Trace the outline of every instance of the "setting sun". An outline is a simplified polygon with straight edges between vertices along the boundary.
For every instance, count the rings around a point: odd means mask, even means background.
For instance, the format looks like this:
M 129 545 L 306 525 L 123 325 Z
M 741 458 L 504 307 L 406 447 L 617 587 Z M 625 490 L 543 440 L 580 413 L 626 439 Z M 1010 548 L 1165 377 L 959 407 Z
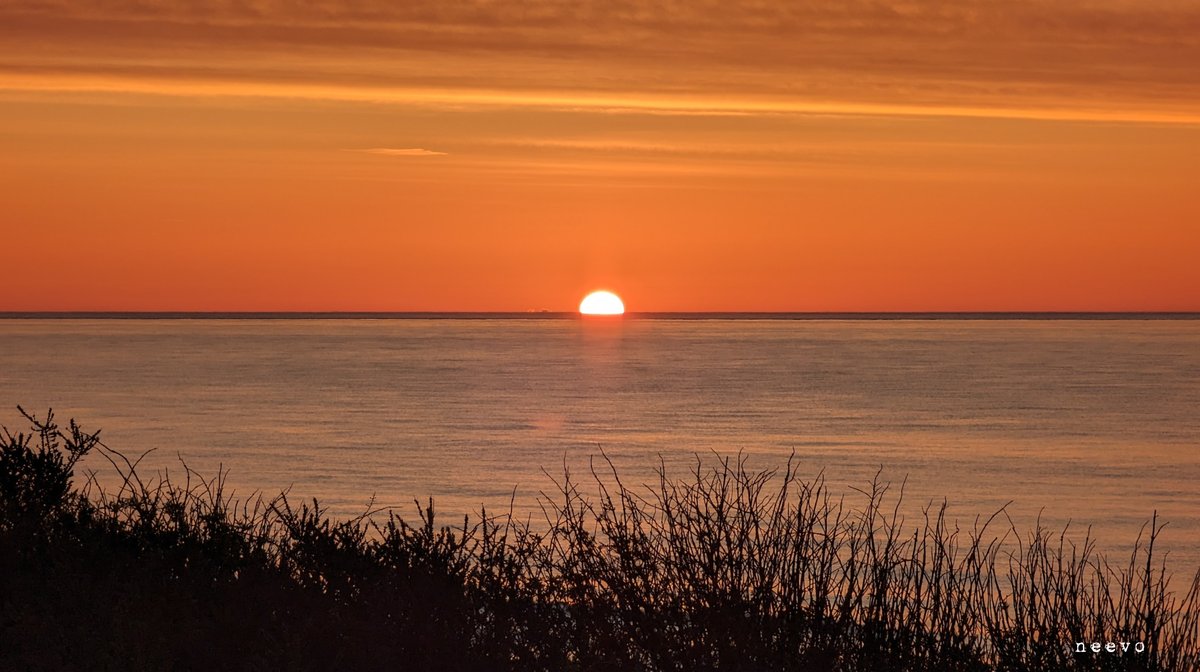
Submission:
M 623 302 L 617 295 L 611 292 L 602 290 L 590 293 L 580 302 L 579 313 L 586 315 L 621 315 L 626 311 Z

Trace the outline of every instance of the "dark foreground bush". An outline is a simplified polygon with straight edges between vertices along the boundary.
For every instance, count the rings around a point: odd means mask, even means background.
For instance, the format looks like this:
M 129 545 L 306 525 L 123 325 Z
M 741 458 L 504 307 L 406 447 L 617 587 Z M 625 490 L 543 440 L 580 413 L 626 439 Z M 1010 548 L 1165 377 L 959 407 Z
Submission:
M 1087 538 L 1078 543 L 1040 528 L 1019 536 L 1002 513 L 964 530 L 947 521 L 943 509 L 930 509 L 917 526 L 904 526 L 880 482 L 872 483 L 855 507 L 831 495 L 821 478 L 802 481 L 793 470 L 750 472 L 742 461 L 718 459 L 679 482 L 660 475 L 652 488 L 625 487 L 613 472 L 589 479 L 590 497 L 567 474 L 543 503 L 546 520 L 535 525 L 485 514 L 456 528 L 436 525 L 431 502 L 414 526 L 391 513 L 331 521 L 316 503 L 296 505 L 285 496 L 238 502 L 223 490 L 223 475 L 204 480 L 186 468 L 181 478 L 144 481 L 133 464 L 72 422 L 65 429 L 27 415 L 34 431 L 0 436 L 0 670 L 244 670 L 1196 670 L 1200 656 L 1200 572 L 1181 593 L 1171 591 L 1166 567 L 1153 554 L 1160 526 L 1154 520 L 1126 565 L 1111 566 Z M 74 483 L 74 467 L 88 453 L 109 459 L 121 485 L 106 491 L 90 479 Z M 1116 652 L 1090 650 L 1093 642 L 1116 644 Z

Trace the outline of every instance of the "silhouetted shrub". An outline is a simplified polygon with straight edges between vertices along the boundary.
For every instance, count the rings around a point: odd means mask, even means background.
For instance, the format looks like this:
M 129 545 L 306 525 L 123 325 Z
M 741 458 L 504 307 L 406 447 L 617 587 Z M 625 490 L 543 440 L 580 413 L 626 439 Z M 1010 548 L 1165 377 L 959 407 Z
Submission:
M 1125 566 L 1111 565 L 1088 537 L 1079 542 L 1039 526 L 1022 537 L 1002 511 L 963 530 L 946 519 L 944 507 L 928 507 L 919 526 L 905 526 L 887 486 L 876 477 L 854 506 L 830 492 L 822 477 L 802 481 L 791 461 L 781 470 L 751 471 L 740 457 L 698 460 L 688 479 L 670 479 L 661 467 L 655 484 L 628 488 L 609 464 L 589 475 L 590 496 L 568 472 L 543 501 L 545 520 L 532 524 L 485 512 L 454 527 L 437 524 L 433 503 L 419 507 L 415 526 L 390 511 L 370 511 L 353 520 L 332 521 L 317 502 L 293 504 L 286 495 L 238 500 L 226 493 L 224 472 L 206 480 L 185 467 L 180 482 L 163 475 L 144 481 L 133 462 L 78 427 L 27 415 L 32 433 L 3 433 L 0 449 L 0 669 L 247 670 L 415 669 L 422 670 L 1196 670 L 1200 665 L 1200 571 L 1180 594 L 1153 549 L 1162 526 L 1154 518 Z M 118 476 L 116 488 L 73 482 L 75 467 L 88 453 L 106 457 Z M 1078 642 L 1141 642 L 1145 651 L 1077 653 Z

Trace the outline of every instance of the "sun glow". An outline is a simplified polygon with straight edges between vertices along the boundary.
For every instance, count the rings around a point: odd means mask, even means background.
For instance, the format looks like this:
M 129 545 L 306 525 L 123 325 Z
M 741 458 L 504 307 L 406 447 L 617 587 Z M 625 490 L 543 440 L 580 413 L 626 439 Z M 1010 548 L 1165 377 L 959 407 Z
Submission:
M 584 315 L 621 315 L 626 311 L 623 302 L 615 293 L 602 290 L 590 293 L 580 302 L 579 312 Z

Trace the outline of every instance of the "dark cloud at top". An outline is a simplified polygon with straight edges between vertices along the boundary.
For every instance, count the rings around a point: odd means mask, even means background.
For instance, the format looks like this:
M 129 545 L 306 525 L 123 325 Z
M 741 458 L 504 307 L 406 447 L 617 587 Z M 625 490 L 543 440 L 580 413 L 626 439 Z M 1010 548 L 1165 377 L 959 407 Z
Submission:
M 324 83 L 619 91 L 627 93 L 678 92 L 715 96 L 754 94 L 946 105 L 1059 105 L 1082 99 L 1098 104 L 1185 107 L 1195 101 L 1200 78 L 1200 5 L 1169 0 L 1012 1 L 850 0 L 839 2 L 750 2 L 659 0 L 406 1 L 158 0 L 7 1 L 0 8 L 0 70 L 53 74 L 101 71 L 117 76 L 137 76 L 140 68 L 157 68 L 156 76 L 271 81 L 303 80 Z
M 1132 34 L 1146 30 L 1187 35 L 1189 26 L 1179 22 L 1181 15 L 1196 19 L 1197 8 L 1191 3 L 1168 0 L 1106 0 L 1066 3 L 1055 0 L 960 0 L 952 4 L 925 0 L 862 0 L 787 2 L 708 0 L 480 0 L 415 0 L 399 3 L 383 0 L 344 0 L 321 2 L 286 0 L 41 0 L 12 0 L 4 4 L 6 13 L 137 20 L 175 19 L 191 21 L 221 21 L 334 24 L 357 23 L 420 23 L 449 27 L 503 27 L 617 26 L 751 28 L 763 30 L 807 28 L 858 30 L 884 27 L 942 31 L 971 25 L 1033 29 L 1048 31 L 1105 30 Z

